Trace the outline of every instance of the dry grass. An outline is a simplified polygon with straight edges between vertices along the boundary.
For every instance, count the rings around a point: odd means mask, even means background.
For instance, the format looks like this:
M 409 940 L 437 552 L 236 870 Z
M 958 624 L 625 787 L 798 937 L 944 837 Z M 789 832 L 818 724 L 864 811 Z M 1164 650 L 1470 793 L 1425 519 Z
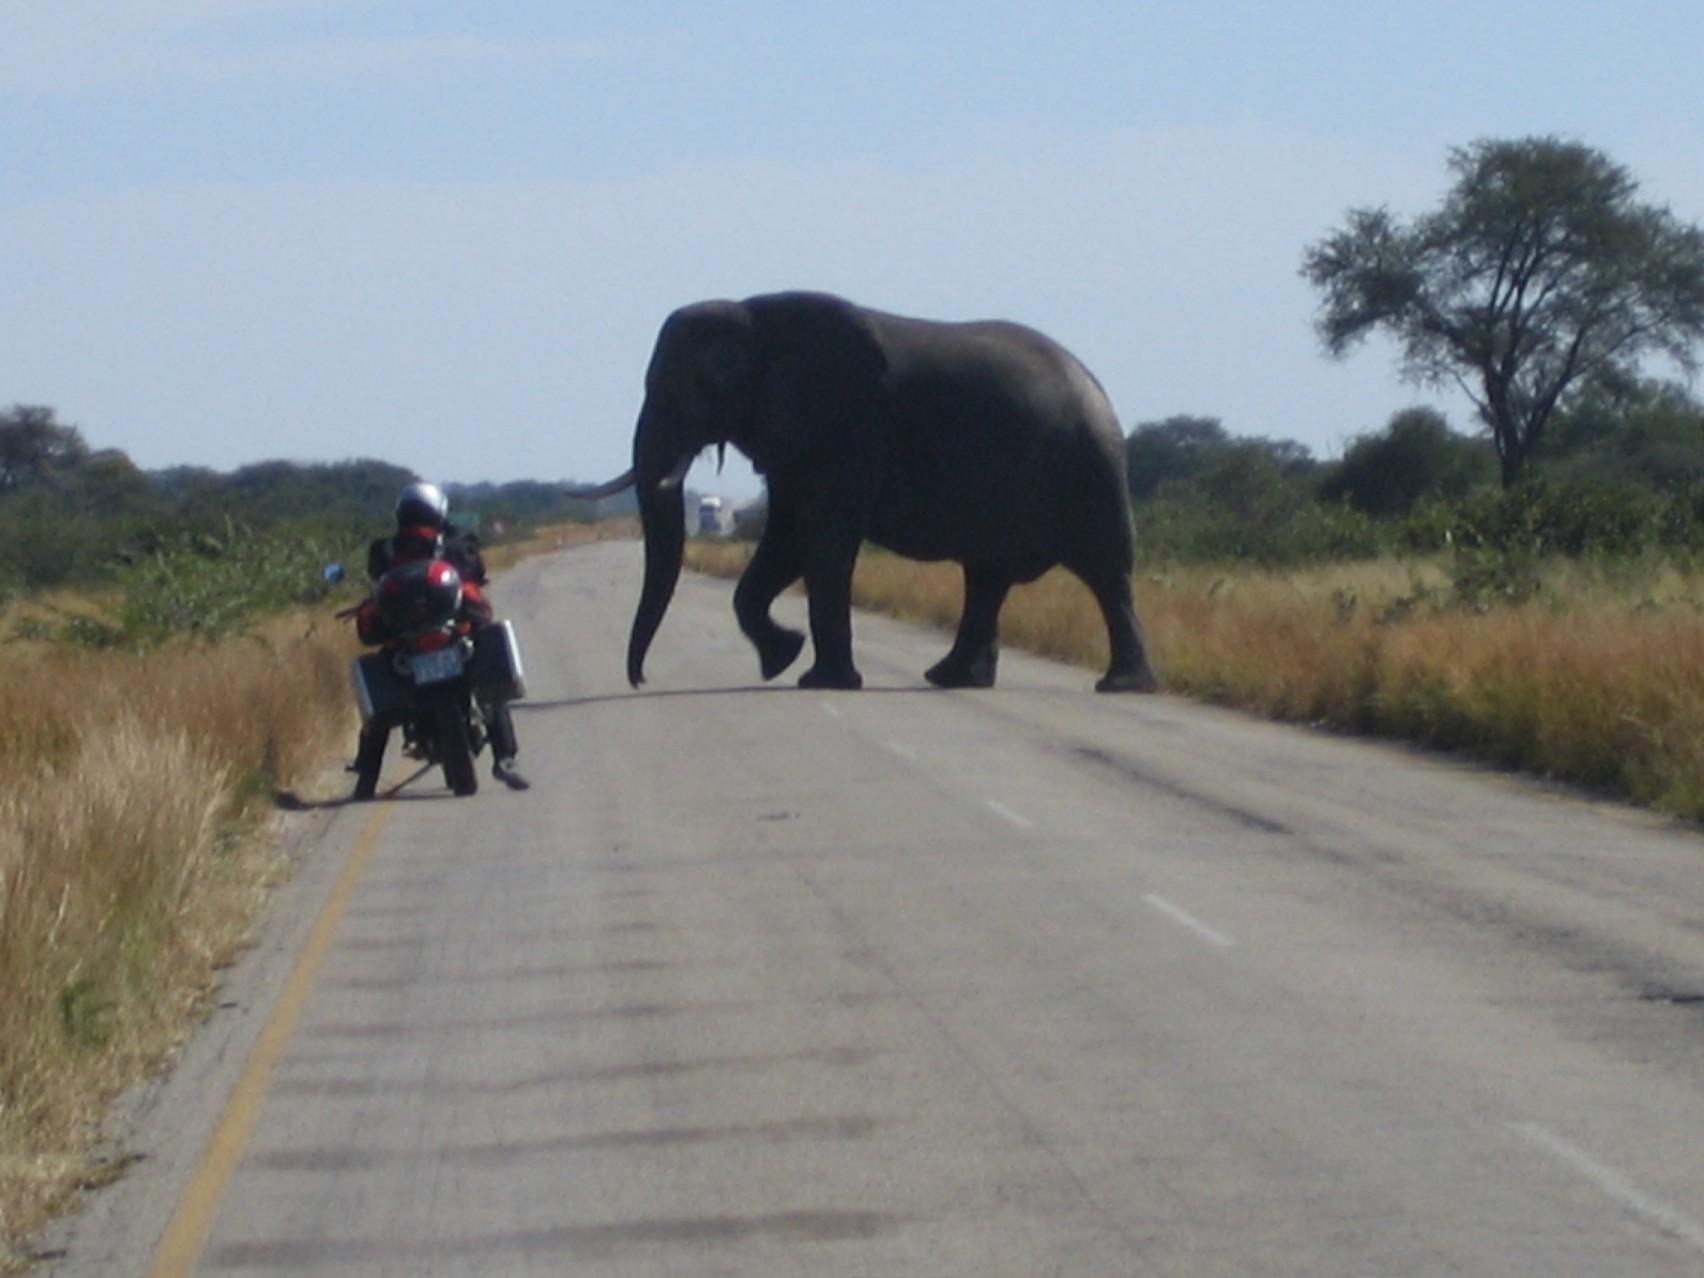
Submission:
M 249 928 L 274 862 L 265 840 L 247 837 L 271 806 L 271 789 L 311 777 L 353 731 L 345 666 L 353 645 L 346 627 L 299 618 L 279 621 L 262 637 L 140 654 L 95 653 L 28 645 L 6 647 L 7 677 L 0 685 L 0 1273 L 19 1263 L 20 1241 L 81 1186 L 100 1177 L 94 1154 L 101 1116 L 115 1095 L 166 1059 Z
M 1395 737 L 1468 752 L 1493 762 L 1592 787 L 1675 816 L 1704 818 L 1704 610 L 1697 584 L 1679 576 L 1615 581 L 1564 568 L 1553 570 L 1540 600 L 1483 612 L 1426 605 L 1426 590 L 1436 588 L 1419 570 L 1373 565 L 1289 575 L 1176 576 L 1138 590 L 1169 687 L 1276 717 Z
M 1616 574 L 1565 565 L 1547 570 L 1544 593 L 1534 602 L 1481 612 L 1440 606 L 1445 576 L 1436 566 L 1385 562 L 1288 573 L 1175 570 L 1137 577 L 1137 606 L 1167 689 L 1277 718 L 1417 741 L 1599 790 L 1681 818 L 1704 819 L 1704 583 L 1673 572 Z M 1106 663 L 1105 633 L 1091 595 L 1074 578 L 1059 571 L 1013 593 L 1002 615 L 1002 642 L 1092 668 Z M 868 553 L 860 557 L 854 592 L 860 604 L 929 624 L 956 625 L 963 590 L 957 568 Z M 742 567 L 749 549 L 734 543 L 691 543 L 689 560 L 700 570 L 732 575 Z

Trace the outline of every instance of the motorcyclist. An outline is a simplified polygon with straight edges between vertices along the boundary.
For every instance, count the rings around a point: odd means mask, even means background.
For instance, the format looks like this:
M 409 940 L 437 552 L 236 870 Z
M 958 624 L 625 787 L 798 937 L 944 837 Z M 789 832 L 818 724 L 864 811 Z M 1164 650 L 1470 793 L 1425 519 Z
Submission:
M 419 559 L 444 558 L 455 568 L 462 585 L 461 619 L 477 628 L 492 623 L 495 611 L 483 591 L 488 579 L 476 534 L 449 522 L 446 495 L 434 484 L 414 480 L 402 489 L 395 507 L 397 532 L 374 540 L 368 545 L 368 577 L 375 583 L 394 566 Z M 516 766 L 518 743 L 509 706 L 499 701 L 479 704 L 486 720 L 493 757 L 492 776 L 514 790 L 526 790 L 530 784 Z M 377 718 L 362 728 L 356 760 L 350 767 L 359 777 L 375 777 L 387 743 L 391 725 Z M 380 644 L 393 637 L 386 632 L 375 603 L 369 599 L 356 613 L 357 632 L 363 643 Z M 372 799 L 375 787 L 358 780 L 353 798 Z
M 448 519 L 448 498 L 437 485 L 422 481 L 413 481 L 402 488 L 395 506 L 396 534 L 375 538 L 368 546 L 367 569 L 369 579 L 375 582 L 399 560 L 396 539 L 414 529 L 427 528 L 435 531 L 441 542 L 442 552 L 457 570 L 463 581 L 483 588 L 489 582 L 478 537 L 472 530 L 459 527 Z

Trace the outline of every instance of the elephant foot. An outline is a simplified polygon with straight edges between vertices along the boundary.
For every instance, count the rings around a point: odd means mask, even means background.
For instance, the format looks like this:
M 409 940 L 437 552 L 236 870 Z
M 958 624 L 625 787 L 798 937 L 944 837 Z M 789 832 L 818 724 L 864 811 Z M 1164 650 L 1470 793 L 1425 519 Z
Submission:
M 804 635 L 788 630 L 781 630 L 770 644 L 759 647 L 761 675 L 765 681 L 772 680 L 786 669 L 797 659 L 804 645 Z
M 861 689 L 863 682 L 861 675 L 854 669 L 830 670 L 818 665 L 801 676 L 798 682 L 799 687 L 805 689 L 822 689 L 855 690 Z
M 994 687 L 997 667 L 995 660 L 989 659 L 966 664 L 956 663 L 945 659 L 925 672 L 925 678 L 933 685 L 943 688 L 989 688 Z
M 1145 667 L 1139 670 L 1110 672 L 1095 684 L 1095 691 L 1105 693 L 1149 693 L 1158 692 L 1159 682 L 1152 670 Z

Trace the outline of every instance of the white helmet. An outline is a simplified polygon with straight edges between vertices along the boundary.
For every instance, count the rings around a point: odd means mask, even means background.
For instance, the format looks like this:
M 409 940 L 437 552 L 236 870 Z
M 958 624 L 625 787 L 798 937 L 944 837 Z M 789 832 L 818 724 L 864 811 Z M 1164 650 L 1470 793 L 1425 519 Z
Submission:
M 447 520 L 448 499 L 439 487 L 429 482 L 416 481 L 404 486 L 398 498 L 395 509 L 398 527 L 425 526 L 440 530 Z

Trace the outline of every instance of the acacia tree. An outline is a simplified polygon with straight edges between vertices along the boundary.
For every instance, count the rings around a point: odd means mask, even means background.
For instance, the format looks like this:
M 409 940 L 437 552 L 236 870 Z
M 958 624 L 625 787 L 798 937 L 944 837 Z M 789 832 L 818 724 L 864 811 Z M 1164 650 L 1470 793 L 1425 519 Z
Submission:
M 1556 410 L 1570 392 L 1587 384 L 1629 382 L 1646 356 L 1666 356 L 1689 376 L 1697 367 L 1694 345 L 1704 334 L 1704 232 L 1659 207 L 1636 202 L 1637 182 L 1599 150 L 1546 137 L 1480 141 L 1450 153 L 1455 183 L 1439 208 L 1404 225 L 1385 208 L 1351 209 L 1345 226 L 1306 249 L 1302 273 L 1324 296 L 1315 326 L 1328 353 L 1340 358 L 1375 329 L 1398 341 L 1403 378 L 1422 385 L 1456 383 L 1470 396 L 1493 439 L 1505 487 L 1516 481 Z

